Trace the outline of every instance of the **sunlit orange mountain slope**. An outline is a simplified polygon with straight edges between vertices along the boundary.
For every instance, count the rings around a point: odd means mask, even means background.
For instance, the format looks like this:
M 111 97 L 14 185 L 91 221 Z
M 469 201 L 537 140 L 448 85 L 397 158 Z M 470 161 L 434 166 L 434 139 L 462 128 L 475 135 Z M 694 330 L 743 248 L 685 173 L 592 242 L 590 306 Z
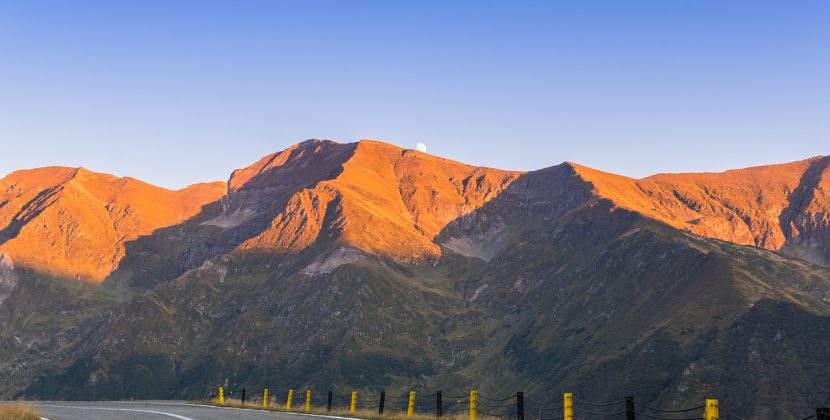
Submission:
M 830 262 L 830 237 L 828 233 L 830 227 L 830 157 L 816 157 L 804 161 L 734 170 L 718 173 L 661 174 L 638 180 L 603 172 L 573 164 L 578 174 L 593 185 L 596 194 L 611 200 L 617 205 L 699 235 L 772 250 L 782 250 L 789 254 L 819 263 Z
M 230 191 L 229 202 L 239 201 L 234 195 L 260 185 L 257 191 L 286 182 L 283 178 L 253 177 L 253 173 L 263 174 L 276 167 L 290 163 L 289 159 L 312 160 L 307 154 L 347 155 L 337 158 L 340 168 L 331 168 L 330 176 L 309 187 L 296 190 L 265 231 L 245 241 L 239 249 L 300 249 L 317 240 L 321 231 L 327 231 L 337 242 L 375 255 L 391 257 L 400 261 L 416 261 L 440 256 L 440 247 L 432 240 L 448 223 L 478 208 L 491 199 L 518 177 L 521 173 L 471 166 L 383 143 L 365 140 L 359 143 L 344 145 L 320 141 L 307 142 L 266 158 L 251 167 L 234 172 L 229 183 Z M 253 207 L 240 204 L 241 208 L 232 208 L 232 213 L 243 212 Z M 326 168 L 325 163 L 316 168 Z M 296 152 L 294 157 L 285 156 Z
M 226 192 L 224 183 L 199 184 L 177 191 L 162 189 L 132 178 L 118 178 L 110 175 L 94 173 L 82 168 L 49 167 L 38 169 L 17 171 L 0 180 L 0 252 L 15 265 L 86 282 L 100 282 L 115 268 L 125 253 L 125 243 L 162 227 L 183 222 L 200 211 L 203 205 L 219 199 Z
M 216 248 L 191 264 L 234 249 L 238 252 L 298 252 L 316 243 L 353 249 L 405 263 L 437 259 L 445 252 L 468 254 L 463 243 L 450 239 L 440 242 L 437 237 L 447 226 L 495 198 L 523 173 L 476 167 L 376 141 L 342 144 L 325 140 L 310 140 L 265 157 L 247 168 L 234 171 L 227 183 L 197 184 L 179 191 L 170 191 L 130 178 L 118 178 L 85 170 L 57 167 L 18 171 L 0 180 L 0 251 L 8 263 L 87 282 L 100 282 L 117 269 L 131 242 L 171 226 L 190 227 L 166 233 L 166 241 L 176 240 L 191 250 L 196 239 L 182 242 L 181 236 L 199 237 Z M 637 180 L 569 163 L 577 183 L 583 183 L 595 196 L 610 200 L 615 205 L 699 235 L 784 252 L 821 264 L 830 258 L 828 223 L 830 173 L 826 156 L 793 163 L 705 174 L 662 174 Z M 177 246 L 163 246 L 159 252 L 168 253 Z

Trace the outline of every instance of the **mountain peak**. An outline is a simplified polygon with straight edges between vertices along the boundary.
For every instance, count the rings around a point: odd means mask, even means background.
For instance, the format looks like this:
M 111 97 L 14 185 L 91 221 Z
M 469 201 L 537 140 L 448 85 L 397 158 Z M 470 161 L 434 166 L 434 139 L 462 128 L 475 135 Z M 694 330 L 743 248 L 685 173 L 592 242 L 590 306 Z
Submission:
M 84 168 L 48 167 L 14 172 L 0 181 L 0 253 L 6 252 L 13 256 L 17 267 L 74 278 L 89 282 L 100 282 L 113 270 L 124 255 L 126 243 L 159 228 L 182 222 L 200 211 L 202 206 L 215 201 L 225 194 L 224 183 L 198 184 L 177 191 L 173 191 L 151 185 L 133 178 L 120 178 L 107 174 L 97 173 Z
M 825 250 L 816 250 L 814 233 L 820 235 L 822 230 L 830 227 L 830 221 L 825 215 L 830 214 L 830 196 L 824 193 L 823 185 L 830 184 L 829 157 L 819 156 L 795 162 L 729 170 L 721 172 L 656 174 L 642 179 L 635 179 L 596 170 L 570 162 L 566 163 L 580 177 L 591 184 L 596 195 L 610 200 L 619 207 L 634 211 L 672 226 L 703 236 L 716 238 L 744 245 L 751 245 L 774 250 L 786 250 L 810 261 L 820 263 L 830 261 L 830 247 Z
M 386 142 L 364 139 L 354 143 L 318 142 L 304 142 L 265 157 L 249 167 L 234 171 L 226 214 L 249 214 L 277 211 L 271 228 L 242 244 L 241 249 L 299 250 L 319 241 L 333 241 L 362 251 L 403 261 L 414 261 L 437 257 L 441 252 L 434 239 L 448 223 L 473 211 L 494 197 L 521 173 L 476 167 L 403 148 Z
M 329 140 L 310 139 L 291 146 L 281 151 L 267 155 L 248 167 L 234 170 L 228 182 L 228 191 L 235 191 L 240 190 L 251 182 L 269 183 L 278 182 L 292 183 L 303 182 L 298 176 L 309 176 L 311 172 L 318 172 L 321 166 L 330 167 L 324 162 L 342 161 L 354 150 L 355 144 L 344 144 Z M 271 178 L 293 175 L 294 179 L 284 179 L 280 180 Z M 295 171 L 299 169 L 305 170 Z

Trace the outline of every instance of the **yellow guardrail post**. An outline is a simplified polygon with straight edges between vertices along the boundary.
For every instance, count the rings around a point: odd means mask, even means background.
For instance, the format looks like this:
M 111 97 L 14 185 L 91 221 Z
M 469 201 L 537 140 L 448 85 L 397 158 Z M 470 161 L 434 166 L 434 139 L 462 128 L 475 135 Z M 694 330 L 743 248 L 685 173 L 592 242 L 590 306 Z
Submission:
M 477 402 L 477 393 L 475 389 L 471 389 L 470 391 L 469 414 L 469 419 L 472 420 L 476 420 L 477 408 L 476 410 Z
M 310 412 L 312 392 L 310 388 L 307 388 L 306 394 L 305 405 L 305 412 Z
M 218 390 L 218 400 L 219 404 L 224 405 L 225 401 L 224 400 L 224 390 L 222 386 L 220 386 Z
M 564 420 L 574 420 L 573 407 L 573 397 L 572 393 L 564 393 L 563 400 L 563 404 Z
M 716 399 L 707 399 L 705 406 L 705 420 L 719 420 L 718 400 Z
M 263 402 L 262 404 L 263 408 L 267 409 L 269 406 L 269 392 L 268 388 L 265 388 L 263 392 Z
M 358 395 L 357 391 L 353 391 L 352 393 L 350 407 L 350 413 L 354 413 L 356 409 Z
M 415 403 L 416 393 L 415 391 L 411 391 L 409 395 L 409 398 L 407 412 L 407 417 L 412 417 L 414 413 Z
M 293 396 L 293 392 L 294 392 L 293 388 L 289 388 L 286 402 L 285 406 L 286 410 L 290 410 L 292 405 Z

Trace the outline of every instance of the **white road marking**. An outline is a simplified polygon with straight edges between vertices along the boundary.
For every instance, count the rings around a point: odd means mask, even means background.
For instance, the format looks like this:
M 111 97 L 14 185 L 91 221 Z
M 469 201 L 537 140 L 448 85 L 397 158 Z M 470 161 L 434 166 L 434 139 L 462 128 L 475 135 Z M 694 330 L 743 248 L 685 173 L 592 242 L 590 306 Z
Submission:
M 282 414 L 343 420 L 356 420 L 356 418 L 331 415 L 291 412 L 262 410 L 250 408 L 232 407 L 176 402 L 167 402 L 145 401 L 141 404 L 168 405 L 173 405 L 187 407 L 200 407 L 217 409 L 251 411 L 265 413 Z M 133 412 L 137 412 L 162 415 L 167 416 L 181 420 L 196 420 L 191 418 L 170 413 L 155 411 L 132 409 L 93 407 L 71 406 L 47 403 L 44 407 L 66 408 L 73 409 L 84 409 Z M 132 401 L 112 401 L 108 403 L 129 404 L 137 403 Z M 41 417 L 41 420 L 50 420 L 50 419 Z
M 70 406 L 62 405 L 51 405 L 51 404 L 47 407 L 64 408 L 74 409 L 93 410 L 115 411 L 128 412 L 135 412 L 161 415 L 173 418 L 180 420 L 194 420 L 194 419 L 187 417 L 165 412 L 145 410 L 113 408 L 95 407 Z M 41 420 L 49 420 L 47 419 L 41 418 Z
M 176 405 L 190 406 L 195 406 L 202 407 L 219 409 L 252 411 L 270 413 L 275 413 L 292 415 L 325 418 L 345 420 L 357 420 L 353 417 L 346 417 L 331 415 L 305 413 L 282 411 L 274 411 L 255 409 L 247 408 L 231 407 L 219 406 L 200 404 L 179 403 Z

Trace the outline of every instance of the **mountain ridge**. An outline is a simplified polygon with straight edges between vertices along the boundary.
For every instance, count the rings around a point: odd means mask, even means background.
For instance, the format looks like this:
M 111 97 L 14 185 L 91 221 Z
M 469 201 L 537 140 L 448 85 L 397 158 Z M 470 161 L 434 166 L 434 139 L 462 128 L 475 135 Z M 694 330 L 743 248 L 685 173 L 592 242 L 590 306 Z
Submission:
M 49 167 L 39 169 L 16 171 L 0 181 L 0 250 L 19 264 L 88 282 L 101 282 L 123 257 L 124 243 L 161 227 L 181 222 L 200 209 L 202 205 L 214 200 L 225 192 L 221 183 L 196 184 L 177 191 L 163 189 L 129 177 L 119 178 L 110 175 L 94 173 L 83 168 Z M 50 250 L 32 249 L 32 245 L 39 247 L 49 243 Z
M 0 367 L 1 396 L 58 399 L 201 398 L 220 383 L 228 389 L 301 386 L 362 392 L 477 388 L 487 395 L 520 389 L 537 399 L 568 390 L 600 401 L 635 394 L 639 401 L 669 408 L 687 406 L 713 394 L 748 417 L 802 419 L 773 402 L 784 397 L 801 411 L 823 404 L 830 375 L 822 350 L 830 346 L 830 268 L 826 263 L 827 157 L 720 174 L 662 175 L 636 180 L 568 162 L 528 173 L 476 167 L 379 142 L 341 143 L 316 139 L 293 145 L 234 172 L 226 182 L 206 184 L 185 192 L 163 191 L 141 183 L 81 171 L 77 183 L 55 188 L 72 170 L 56 170 L 53 179 L 0 179 L 0 228 L 41 253 L 39 266 L 15 255 L 8 239 L 0 242 Z M 90 268 L 105 274 L 91 282 L 53 268 Z M 734 365 L 753 370 L 753 375 L 739 375 Z M 48 260 L 53 244 L 62 260 Z
M 174 192 L 128 177 L 118 178 L 80 168 L 54 167 L 17 171 L 0 180 L 0 190 L 6 190 L 0 212 L 0 248 L 11 260 L 32 261 L 35 268 L 98 283 L 111 274 L 123 256 L 121 243 L 199 215 L 193 208 L 177 208 L 171 201 L 195 201 L 200 207 L 221 201 L 223 210 L 201 224 L 222 229 L 237 227 L 273 205 L 283 209 L 263 231 L 242 240 L 240 248 L 300 251 L 320 238 L 326 213 L 332 218 L 342 244 L 408 262 L 440 258 L 442 251 L 435 238 L 451 221 L 474 211 L 526 172 L 477 167 L 372 140 L 349 143 L 312 139 L 268 155 L 248 167 L 235 170 L 221 188 L 221 182 L 195 184 Z M 818 156 L 801 161 L 718 172 L 662 174 L 636 179 L 601 171 L 572 162 L 563 162 L 582 180 L 591 185 L 595 195 L 612 200 L 617 205 L 698 235 L 785 252 L 820 264 L 830 260 L 829 218 L 830 199 L 819 186 L 830 183 L 826 157 Z M 65 195 L 64 189 L 89 197 L 88 207 L 103 206 L 114 224 L 131 217 L 117 214 L 110 206 L 122 204 L 146 221 L 146 226 L 135 226 L 111 239 L 110 262 L 90 261 L 94 256 L 71 258 L 64 263 L 43 261 L 9 243 L 27 220 L 18 216 L 25 206 L 35 207 L 34 215 Z M 176 217 L 165 217 L 129 195 L 133 189 L 149 196 Z M 42 205 L 10 203 L 37 189 Z M 73 222 L 81 227 L 105 223 L 101 214 Z M 802 178 L 811 167 L 818 177 L 812 188 L 802 184 Z M 794 193 L 807 198 L 804 204 L 789 200 Z M 83 197 L 66 198 L 69 206 L 76 204 Z M 95 234 L 114 236 L 98 226 Z M 18 183 L 24 179 L 32 185 L 21 187 Z M 68 269 L 69 264 L 87 268 Z M 96 252 L 105 253 L 101 244 Z M 170 196 L 187 196 L 184 200 Z
M 826 215 L 830 213 L 830 197 L 823 193 L 823 185 L 830 185 L 827 157 L 815 157 L 809 159 L 785 164 L 767 165 L 714 173 L 659 174 L 640 179 L 629 178 L 575 165 L 586 181 L 592 183 L 600 195 L 610 198 L 617 204 L 679 228 L 701 235 L 745 245 L 759 246 L 767 249 L 783 251 L 817 263 L 828 263 L 826 243 L 818 252 L 811 252 L 812 245 L 809 241 L 814 233 L 823 241 L 830 223 Z M 810 171 L 819 171 L 812 187 L 802 185 Z M 797 203 L 802 195 L 809 195 L 808 201 Z M 801 189 L 806 190 L 790 200 Z

